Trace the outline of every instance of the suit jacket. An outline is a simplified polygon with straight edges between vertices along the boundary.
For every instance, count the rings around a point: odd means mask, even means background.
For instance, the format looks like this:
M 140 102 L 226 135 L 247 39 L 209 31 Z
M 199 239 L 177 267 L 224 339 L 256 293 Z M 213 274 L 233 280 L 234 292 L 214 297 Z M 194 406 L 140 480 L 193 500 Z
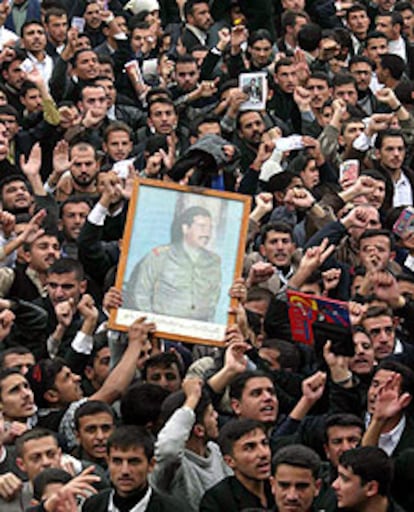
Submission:
M 167 512 L 185 510 L 184 504 L 174 499 L 152 490 L 152 493 L 147 507 L 144 512 Z M 107 512 L 108 510 L 109 499 L 112 491 L 111 489 L 107 489 L 87 499 L 82 508 L 82 512 Z
M 263 507 L 258 497 L 246 489 L 235 476 L 230 476 L 221 481 L 206 492 L 203 497 L 200 506 L 200 512 L 215 512 L 219 511 L 236 512 L 246 509 L 262 509 Z M 273 497 L 270 491 L 270 484 L 265 484 L 266 496 L 268 501 L 267 506 L 268 509 L 272 508 L 273 501 Z

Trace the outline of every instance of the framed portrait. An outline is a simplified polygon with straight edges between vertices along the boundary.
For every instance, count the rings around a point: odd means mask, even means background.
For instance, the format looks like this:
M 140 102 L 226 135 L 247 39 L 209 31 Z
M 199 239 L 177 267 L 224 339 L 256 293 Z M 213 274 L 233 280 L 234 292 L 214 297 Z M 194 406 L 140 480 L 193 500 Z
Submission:
M 239 78 L 239 88 L 248 95 L 248 99 L 240 105 L 240 110 L 265 110 L 268 92 L 267 74 L 263 72 L 254 72 L 249 73 L 240 73 Z
M 246 240 L 251 199 L 244 195 L 186 186 L 146 179 L 136 179 L 127 218 L 117 275 L 116 286 L 122 293 L 123 301 L 122 307 L 112 312 L 110 319 L 110 329 L 125 330 L 136 319 L 143 316 L 156 323 L 157 329 L 156 335 L 166 339 L 221 346 L 230 317 L 228 313 L 231 302 L 228 292 L 235 278 L 241 275 Z

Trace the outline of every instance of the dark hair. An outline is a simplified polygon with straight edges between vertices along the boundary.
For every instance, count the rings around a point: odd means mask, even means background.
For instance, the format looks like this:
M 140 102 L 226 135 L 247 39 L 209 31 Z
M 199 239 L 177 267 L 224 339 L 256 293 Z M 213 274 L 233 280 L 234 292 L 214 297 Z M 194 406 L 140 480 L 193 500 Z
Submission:
M 397 11 L 394 11 L 390 12 L 379 12 L 376 17 L 384 17 L 391 18 L 391 22 L 393 26 L 398 24 L 401 28 L 402 27 L 404 23 L 403 17 L 401 13 Z
M 148 92 L 146 96 L 146 100 L 148 105 L 156 101 L 158 101 L 158 99 L 168 99 L 172 100 L 172 95 L 171 91 L 165 88 L 161 87 L 152 87 Z
M 0 369 L 0 396 L 1 398 L 2 388 L 2 384 L 3 380 L 4 380 L 10 376 L 13 375 L 17 374 L 18 375 L 22 375 L 20 371 L 18 369 L 14 368 L 4 368 Z
M 374 39 L 387 39 L 387 36 L 382 32 L 375 30 L 368 33 L 366 38 L 365 41 L 365 45 L 367 45 L 369 40 Z
M 110 454 L 111 448 L 117 448 L 123 450 L 142 447 L 148 462 L 152 459 L 154 452 L 154 438 L 146 429 L 132 425 L 125 425 L 117 428 L 110 436 L 107 443 L 107 453 Z
M 138 383 L 128 387 L 121 400 L 120 410 L 122 418 L 124 424 L 140 426 L 148 428 L 149 423 L 154 426 L 150 429 L 156 431 L 160 423 L 161 406 L 164 401 L 169 395 L 168 391 L 155 384 L 149 383 Z
M 179 371 L 181 378 L 184 376 L 184 370 L 181 363 L 179 359 L 175 353 L 167 352 L 162 352 L 149 357 L 145 362 L 142 371 L 142 376 L 143 380 L 147 380 L 147 373 L 149 368 L 158 367 L 165 369 L 169 368 L 175 364 Z
M 279 356 L 278 361 L 282 369 L 291 369 L 295 372 L 299 370 L 301 362 L 301 355 L 299 350 L 295 344 L 289 341 L 284 340 L 276 338 L 269 338 L 264 340 L 262 344 L 262 348 L 268 348 L 273 349 L 278 351 L 280 355 Z
M 161 416 L 162 424 L 165 424 L 175 411 L 183 406 L 185 402 L 186 398 L 184 391 L 180 390 L 170 394 L 163 402 L 161 408 Z M 210 396 L 207 391 L 203 387 L 201 397 L 195 409 L 196 424 L 203 424 L 204 416 L 208 406 L 212 403 Z
M 260 428 L 266 436 L 266 427 L 259 421 L 251 419 L 233 419 L 225 424 L 220 431 L 218 442 L 223 455 L 232 454 L 234 443 L 247 434 Z
M 198 137 L 199 133 L 199 128 L 204 124 L 211 124 L 215 123 L 219 125 L 220 126 L 220 117 L 214 114 L 206 114 L 208 115 L 204 115 L 196 117 L 191 124 L 191 133 L 194 137 Z
M 1 351 L 0 354 L 0 368 L 3 369 L 4 367 L 5 361 L 8 355 L 14 354 L 19 355 L 34 354 L 27 347 L 20 345 L 16 346 L 14 346 Z
M 67 16 L 67 13 L 65 9 L 57 7 L 52 7 L 48 9 L 47 9 L 44 16 L 44 21 L 47 25 L 49 21 L 52 16 L 58 17 Z
M 349 60 L 348 69 L 351 70 L 351 68 L 354 64 L 365 63 L 369 65 L 373 70 L 375 66 L 375 65 L 372 60 L 367 57 L 363 55 L 355 55 Z
M 47 486 L 50 484 L 56 484 L 60 483 L 64 485 L 70 481 L 73 477 L 68 472 L 60 468 L 54 468 L 50 467 L 43 470 L 34 478 L 33 483 L 33 498 L 41 503 L 42 498 Z
M 272 231 L 276 232 L 281 233 L 289 234 L 293 242 L 293 231 L 292 227 L 288 224 L 280 221 L 281 222 L 273 222 L 265 224 L 261 229 L 260 234 L 260 243 L 263 244 L 266 242 L 268 234 Z
M 272 377 L 264 371 L 256 370 L 247 370 L 237 375 L 231 383 L 229 391 L 230 398 L 238 400 L 242 399 L 243 392 L 247 384 L 251 379 L 256 378 L 267 378 L 273 383 Z
M 326 73 L 322 71 L 313 71 L 309 76 L 307 80 L 307 82 L 311 79 L 316 79 L 325 81 L 327 83 L 328 87 L 331 87 L 331 81 L 327 73 Z
M 381 316 L 387 316 L 393 319 L 394 315 L 392 309 L 387 306 L 373 306 L 368 308 L 366 312 L 364 313 L 363 320 L 368 319 L 375 318 Z
M 58 442 L 56 433 L 51 430 L 44 428 L 36 427 L 26 431 L 18 437 L 15 442 L 16 454 L 18 457 L 22 457 L 25 444 L 30 441 L 41 439 L 47 437 L 52 437 L 55 441 L 58 447 Z
M 289 26 L 294 27 L 296 23 L 297 18 L 300 17 L 305 18 L 309 22 L 310 20 L 309 15 L 305 11 L 297 10 L 296 11 L 292 10 L 287 10 L 282 13 L 281 20 L 281 36 L 284 36 L 286 33 L 286 28 Z
M 357 85 L 355 77 L 350 73 L 348 72 L 342 72 L 340 73 L 336 73 L 333 78 L 333 86 L 334 88 L 340 86 L 349 84 L 353 84 L 357 89 Z
M 59 216 L 60 220 L 62 218 L 65 206 L 71 204 L 77 204 L 86 203 L 91 209 L 92 207 L 91 200 L 90 198 L 86 196 L 73 195 L 71 196 L 70 196 L 61 203 L 60 202 L 59 209 Z
M 366 229 L 368 230 L 364 231 L 362 235 L 360 236 L 359 243 L 359 245 L 361 241 L 365 239 L 370 238 L 377 236 L 383 236 L 387 238 L 388 238 L 390 245 L 390 249 L 392 252 L 395 248 L 395 239 L 393 233 L 386 229 Z
M 114 423 L 115 423 L 115 414 L 111 406 L 104 402 L 97 400 L 88 400 L 77 408 L 75 412 L 74 418 L 74 422 L 75 430 L 78 431 L 79 429 L 79 420 L 84 417 L 93 415 L 101 413 L 106 413 L 111 416 Z
M 0 105 L 0 115 L 8 115 L 13 116 L 17 119 L 19 118 L 19 114 L 18 111 L 11 105 L 8 104 L 4 105 Z M 24 176 L 22 176 L 22 177 L 24 181 Z
M 285 66 L 290 66 L 294 65 L 294 63 L 293 59 L 288 57 L 285 57 L 280 59 L 275 63 L 274 70 L 274 74 L 277 74 L 280 67 Z
M 348 450 L 339 457 L 339 464 L 347 469 L 351 469 L 353 474 L 360 477 L 362 486 L 369 482 L 374 481 L 378 482 L 378 494 L 386 497 L 389 493 L 393 475 L 393 470 L 392 461 L 384 451 L 376 446 L 365 446 Z
M 333 414 L 327 417 L 325 421 L 325 429 L 324 433 L 325 443 L 328 443 L 329 439 L 328 432 L 330 428 L 335 427 L 357 427 L 361 429 L 361 433 L 364 433 L 365 427 L 363 420 L 357 416 L 353 414 L 347 413 L 336 413 L 338 414 Z
M 395 80 L 400 80 L 405 70 L 406 65 L 403 59 L 397 55 L 387 53 L 389 54 L 380 55 L 380 62 L 383 69 L 389 70 L 391 77 Z
M 24 81 L 18 93 L 19 95 L 19 97 L 24 97 L 27 93 L 29 91 L 34 89 L 39 90 L 36 84 L 27 80 L 25 81 Z
M 154 104 L 159 103 L 159 104 L 168 105 L 172 107 L 176 113 L 176 108 L 174 102 L 168 97 L 157 97 L 157 98 L 150 100 L 148 100 L 148 115 L 150 118 L 151 114 L 151 110 Z
M 45 399 L 44 395 L 49 389 L 54 389 L 56 377 L 66 365 L 66 362 L 61 358 L 56 358 L 54 359 L 43 359 L 30 368 L 27 374 L 27 379 L 34 394 L 36 405 L 41 408 L 45 408 L 49 406 L 49 402 Z
M 267 29 L 259 29 L 254 31 L 249 35 L 248 42 L 248 46 L 251 46 L 258 41 L 265 40 L 266 40 L 272 44 L 273 44 L 273 39 L 270 33 Z
M 275 471 L 277 471 L 278 466 L 283 464 L 310 470 L 314 479 L 318 479 L 321 462 L 320 458 L 316 452 L 307 446 L 296 444 L 287 446 L 278 450 L 273 458 L 272 463 Z
M 94 52 L 94 50 L 90 48 L 84 48 L 77 50 L 74 55 L 71 62 L 73 63 L 73 67 L 76 68 L 78 58 L 82 53 L 87 52 L 91 52 L 95 53 L 95 55 L 97 55 L 96 52 Z M 82 34 L 79 35 L 83 35 L 83 32 Z
M 21 37 L 24 37 L 24 33 L 27 27 L 32 25 L 36 25 L 40 26 L 43 30 L 44 32 L 44 27 L 42 23 L 38 20 L 34 19 L 32 19 L 24 22 L 22 26 L 20 31 Z
M 193 15 L 195 5 L 202 3 L 209 3 L 205 1 L 207 0 L 187 0 L 187 1 L 184 5 L 184 15 L 187 20 L 188 15 Z
M 174 243 L 180 242 L 183 238 L 182 227 L 184 225 L 191 226 L 196 216 L 200 216 L 207 217 L 211 219 L 211 215 L 209 211 L 205 208 L 200 206 L 193 206 L 186 209 L 180 213 L 175 217 L 171 226 L 171 241 Z
M 291 183 L 296 176 L 292 171 L 286 170 L 276 174 L 271 177 L 267 183 L 266 187 L 266 191 L 271 192 L 284 192 Z
M 322 30 L 319 24 L 313 23 L 308 23 L 301 28 L 298 33 L 297 36 L 298 45 L 302 50 L 310 52 L 314 51 L 318 48 L 322 38 Z
M 367 15 L 367 9 L 365 5 L 358 3 L 354 3 L 346 12 L 346 19 L 348 20 L 350 14 L 354 12 L 364 11 Z
M 397 2 L 393 9 L 394 12 L 398 12 L 400 13 L 405 10 L 409 10 L 414 13 L 414 8 L 411 2 L 409 1 L 403 1 L 405 0 Z
M 364 176 L 368 176 L 374 179 L 374 180 L 381 181 L 385 183 L 386 183 L 386 176 L 380 171 L 376 169 L 365 169 L 361 171 L 361 175 Z
M 188 54 L 181 55 L 177 57 L 176 62 L 176 66 L 177 68 L 178 64 L 195 64 L 197 67 L 197 60 L 193 55 L 186 53 Z
M 56 274 L 60 275 L 75 272 L 76 280 L 80 281 L 84 280 L 84 270 L 82 264 L 77 260 L 73 258 L 68 258 L 59 258 L 51 265 L 47 271 L 47 275 Z

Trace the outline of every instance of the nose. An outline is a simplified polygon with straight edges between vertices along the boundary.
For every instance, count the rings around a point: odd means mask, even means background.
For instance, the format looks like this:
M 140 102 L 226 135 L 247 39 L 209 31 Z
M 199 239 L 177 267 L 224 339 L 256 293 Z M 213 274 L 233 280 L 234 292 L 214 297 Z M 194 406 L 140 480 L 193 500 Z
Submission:
M 331 485 L 334 490 L 338 490 L 338 478 L 333 481 L 332 485 Z
M 287 493 L 287 499 L 290 501 L 296 501 L 298 497 L 297 491 L 295 487 L 294 486 L 290 486 Z
M 104 438 L 103 432 L 102 428 L 98 428 L 96 432 L 96 438 L 99 440 L 103 440 Z

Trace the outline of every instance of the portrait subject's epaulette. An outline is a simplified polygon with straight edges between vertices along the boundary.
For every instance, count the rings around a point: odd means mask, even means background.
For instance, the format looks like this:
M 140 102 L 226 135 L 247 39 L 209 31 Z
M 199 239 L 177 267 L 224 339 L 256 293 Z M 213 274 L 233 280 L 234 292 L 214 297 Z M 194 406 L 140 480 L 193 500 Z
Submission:
M 152 249 L 152 253 L 158 256 L 167 251 L 171 248 L 170 247 L 169 245 L 166 245 L 162 246 L 156 247 Z

